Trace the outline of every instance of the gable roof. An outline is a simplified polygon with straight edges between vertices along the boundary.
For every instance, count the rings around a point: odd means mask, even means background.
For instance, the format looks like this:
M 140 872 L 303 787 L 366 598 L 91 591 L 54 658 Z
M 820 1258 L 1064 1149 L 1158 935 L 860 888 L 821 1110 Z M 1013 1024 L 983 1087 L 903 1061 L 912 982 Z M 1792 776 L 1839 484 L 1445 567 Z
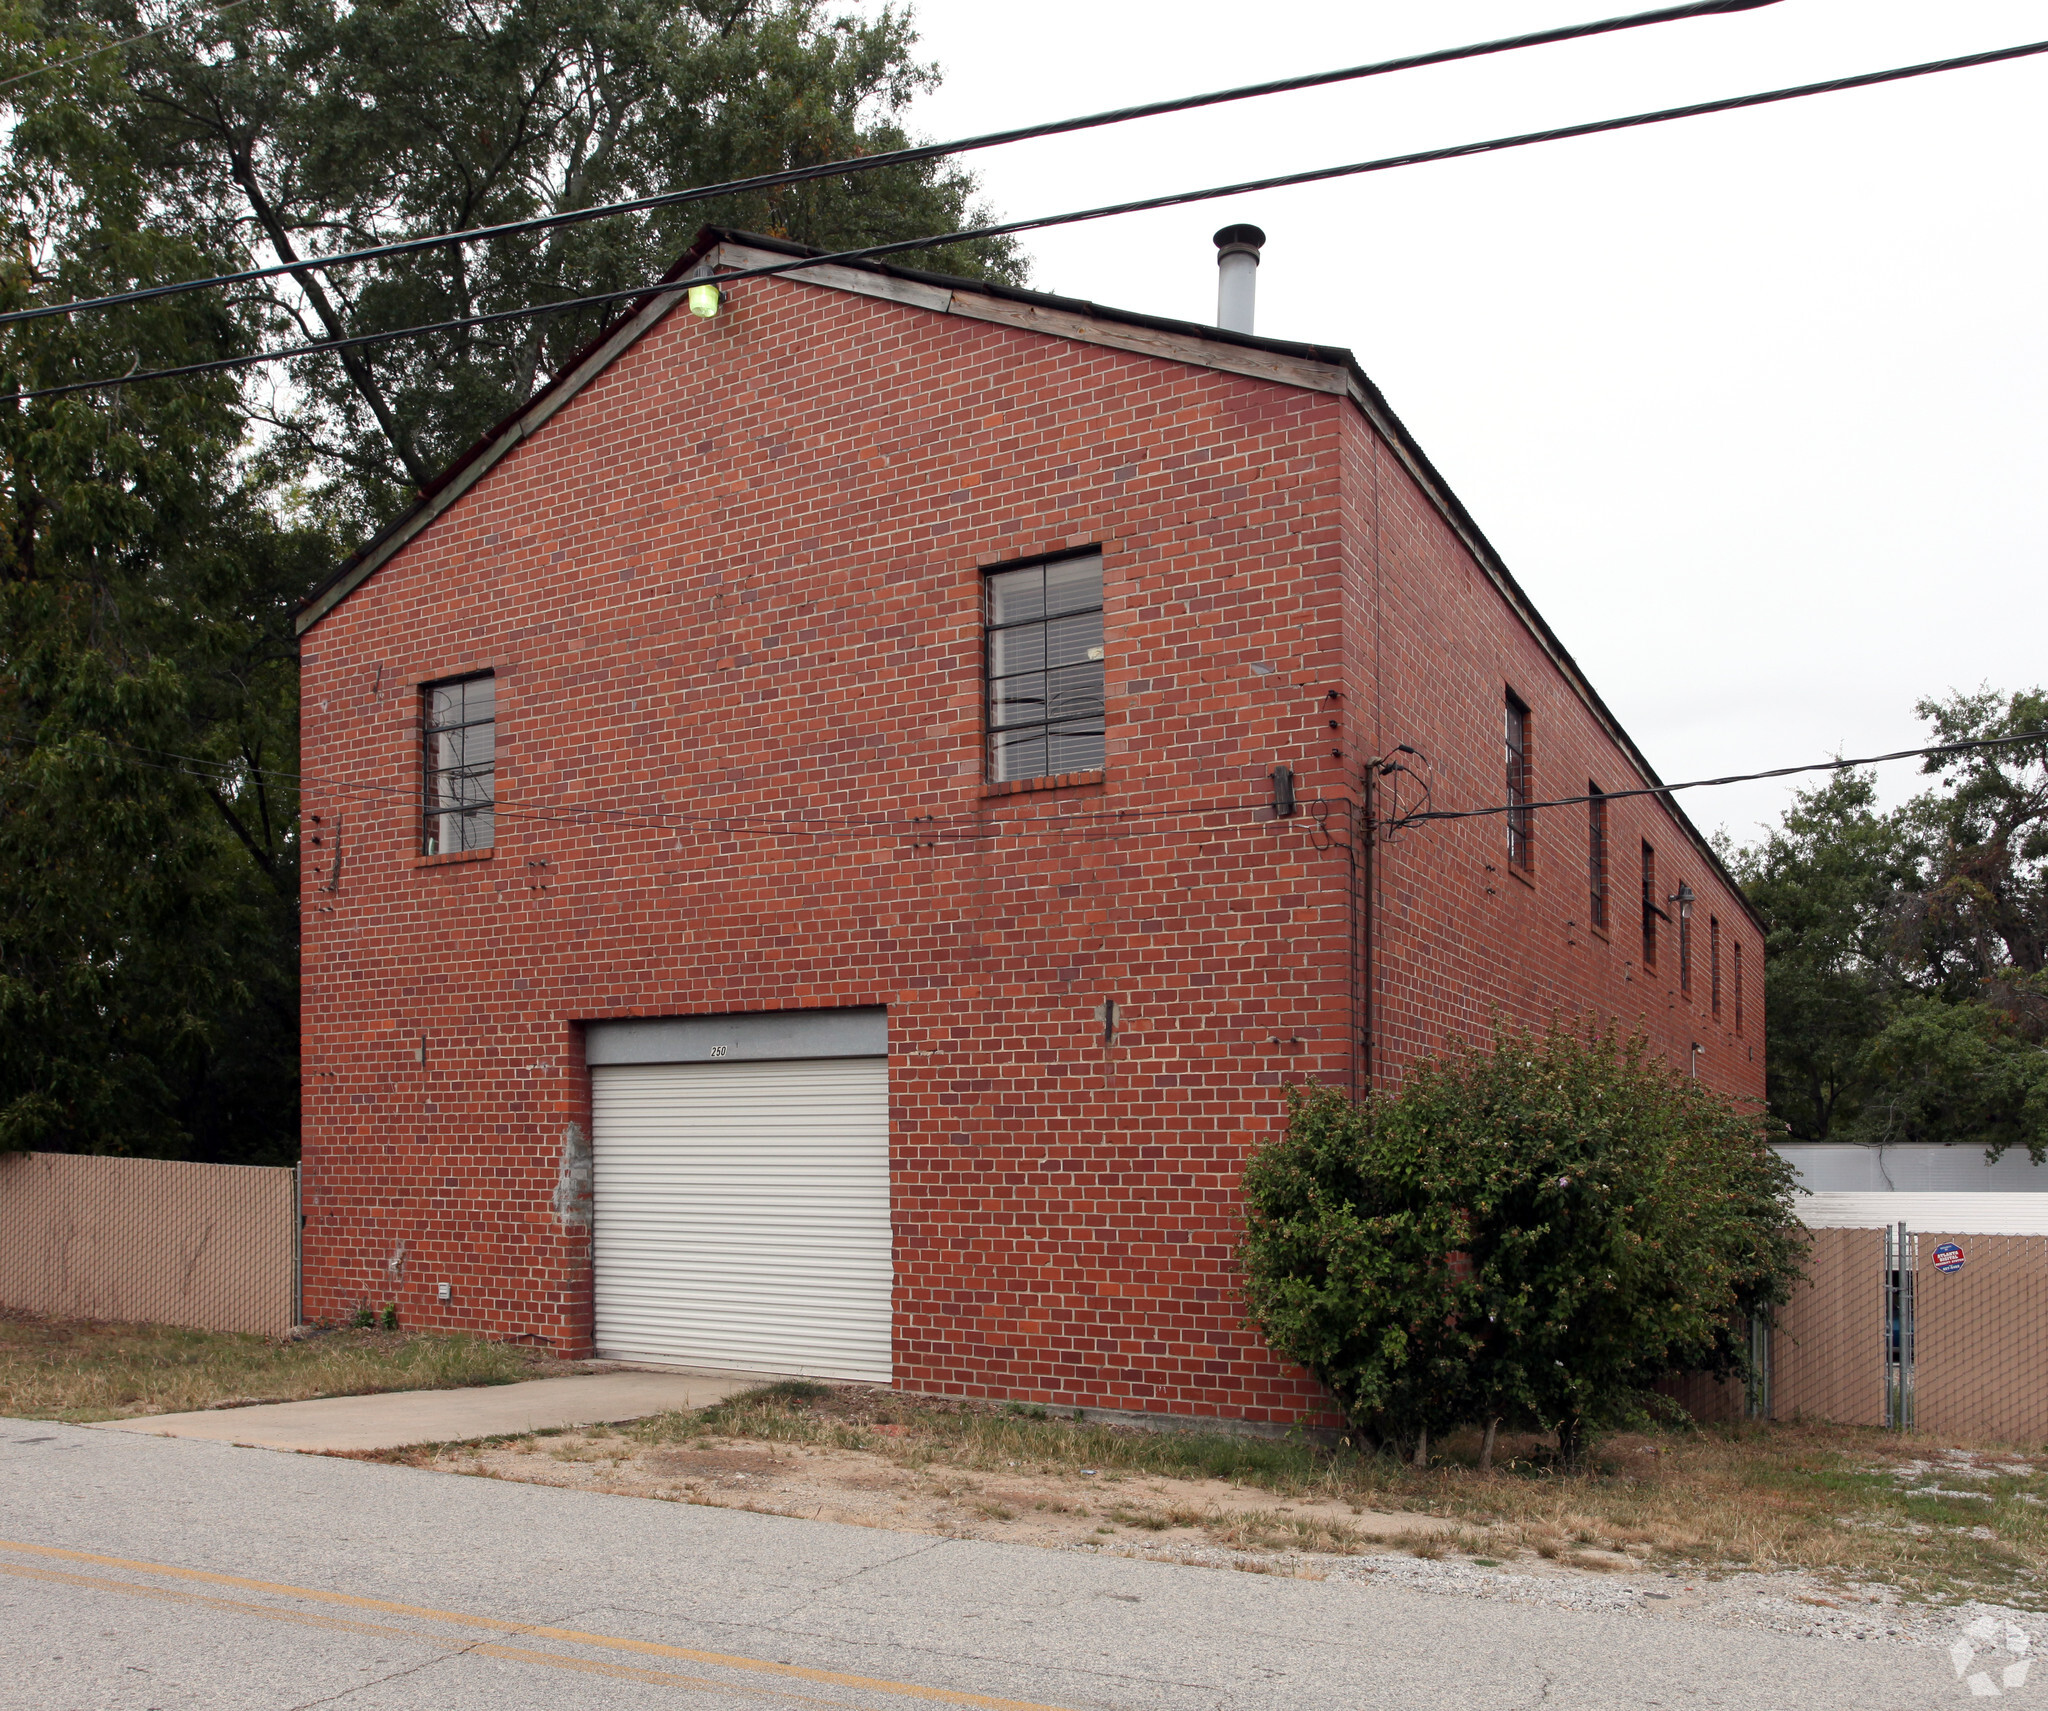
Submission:
M 1498 553 L 1349 349 L 1267 338 L 1012 286 L 868 260 L 791 269 L 782 278 L 1266 381 L 1348 397 L 1370 422 L 1603 730 L 1653 788 L 1662 781 L 1517 582 Z M 724 269 L 739 270 L 823 254 L 787 240 L 706 225 L 659 283 L 625 306 L 527 401 L 499 421 L 425 488 L 413 505 L 340 565 L 302 604 L 296 621 L 298 634 L 306 633 L 644 335 L 682 303 L 689 284 Z M 1660 798 L 1700 855 L 1727 884 L 1761 933 L 1763 925 L 1711 845 L 1672 796 Z

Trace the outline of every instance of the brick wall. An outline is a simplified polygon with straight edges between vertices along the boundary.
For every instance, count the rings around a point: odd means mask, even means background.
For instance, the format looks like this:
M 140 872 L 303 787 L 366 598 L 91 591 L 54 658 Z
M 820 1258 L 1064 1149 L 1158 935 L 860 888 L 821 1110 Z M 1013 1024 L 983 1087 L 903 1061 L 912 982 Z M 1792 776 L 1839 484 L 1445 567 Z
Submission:
M 1533 858 L 1526 872 L 1509 864 L 1506 816 L 1445 821 L 1396 832 L 1374 850 L 1376 1064 L 1388 1077 L 1453 1035 L 1486 1039 L 1497 1016 L 1538 1024 L 1592 1013 L 1644 1031 L 1675 1066 L 1696 1069 L 1710 1085 L 1760 1101 L 1763 1085 L 1760 942 L 1742 906 L 1657 797 L 1607 803 L 1609 922 L 1605 932 L 1591 926 L 1587 807 L 1540 809 L 1531 815 Z M 1397 757 L 1415 770 L 1383 782 L 1382 812 L 1404 812 L 1422 804 L 1449 810 L 1504 801 L 1504 709 L 1511 690 L 1527 707 L 1533 801 L 1636 788 L 1647 782 L 1593 718 L 1565 676 L 1380 438 L 1353 413 L 1343 421 L 1348 561 L 1361 748 L 1377 757 L 1408 743 L 1422 758 Z M 1640 848 L 1646 840 L 1656 851 L 1659 954 L 1654 970 L 1642 963 Z M 1682 880 L 1694 889 L 1692 990 L 1681 991 L 1676 892 Z M 1746 1006 L 1740 1035 L 1735 1028 L 1732 946 L 1745 944 Z M 1723 1001 L 1714 1016 L 1710 943 L 1719 920 Z
M 1757 1094 L 1762 1066 L 1628 966 L 1635 898 L 1624 860 L 1613 944 L 1585 933 L 1566 810 L 1538 816 L 1534 884 L 1500 876 L 1501 822 L 1442 823 L 1380 850 L 1369 1006 L 1360 908 L 1366 875 L 1345 808 L 1363 758 L 1406 740 L 1431 755 L 1438 803 L 1498 801 L 1502 685 L 1531 706 L 1539 796 L 1589 767 L 1614 789 L 1635 782 L 1400 466 L 1342 398 L 778 280 L 734 292 L 714 322 L 671 315 L 306 636 L 306 881 L 306 1291 L 314 1315 L 394 1298 L 410 1322 L 589 1345 L 588 1231 L 557 1187 L 590 1126 L 579 1024 L 601 1018 L 838 1005 L 889 1006 L 899 1384 L 959 1393 L 1274 1421 L 1319 1408 L 1314 1387 L 1241 1328 L 1230 1268 L 1241 1160 L 1278 1125 L 1286 1083 L 1353 1078 L 1368 1010 L 1386 1070 L 1500 1010 L 1532 1020 L 1590 1005 L 1644 1021 L 1667 1052 L 1707 1044 L 1701 1074 Z M 1105 773 L 1052 790 L 994 792 L 982 782 L 979 576 L 987 565 L 1082 545 L 1104 551 L 1109 703 Z M 487 857 L 417 858 L 418 684 L 481 668 L 497 673 L 500 817 Z M 1660 809 L 1615 807 L 1617 850 L 1648 824 L 1709 906 L 1736 915 Z M 1309 811 L 1277 822 L 1259 810 L 1275 765 L 1295 767 Z M 1105 1044 L 1098 1007 L 1110 997 L 1121 1025 Z

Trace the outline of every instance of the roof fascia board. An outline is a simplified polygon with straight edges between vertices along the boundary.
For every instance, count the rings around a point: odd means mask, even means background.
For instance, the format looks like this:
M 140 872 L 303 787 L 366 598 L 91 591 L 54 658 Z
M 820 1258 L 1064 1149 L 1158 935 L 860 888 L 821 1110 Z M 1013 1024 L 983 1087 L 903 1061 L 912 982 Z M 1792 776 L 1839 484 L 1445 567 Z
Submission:
M 1353 366 L 1347 373 L 1347 396 L 1398 458 L 1436 511 L 1452 529 L 1499 594 L 1610 739 L 1649 785 L 1660 786 L 1662 781 L 1532 603 L 1496 551 L 1362 373 Z M 1681 832 L 1727 888 L 1761 936 L 1765 930 L 1763 922 L 1713 847 L 1674 798 L 1664 796 L 1659 799 Z
M 792 269 L 782 277 L 1033 332 L 1348 398 L 1387 445 L 1603 731 L 1649 785 L 1662 782 L 1516 581 L 1498 554 L 1347 351 L 1307 347 L 1286 350 L 1224 342 L 1204 336 L 1204 331 L 1140 317 L 1101 317 L 1090 303 L 1059 307 L 1010 292 L 1000 295 L 958 280 L 941 290 L 926 277 L 903 277 L 899 270 L 877 271 L 871 265 Z M 1762 932 L 1762 924 L 1712 846 L 1673 799 L 1660 799 L 1679 829 Z M 718 245 L 717 262 L 737 269 L 767 266 L 788 260 L 788 252 L 729 240 Z
M 668 313 L 686 294 L 687 278 L 660 292 L 586 356 L 583 362 L 497 433 L 496 437 L 449 481 L 421 502 L 344 575 L 332 582 L 296 618 L 296 633 L 303 635 L 449 508 L 503 458 L 537 430 Z
M 1342 370 L 1326 363 L 1228 346 L 1213 346 L 1185 335 L 1095 321 L 1071 311 L 956 296 L 952 313 L 1014 327 L 1235 374 L 1242 377 L 1288 385 L 1327 394 L 1341 395 L 1347 388 Z
M 1017 301 L 958 287 L 942 291 L 923 283 L 839 266 L 791 270 L 779 277 L 1044 334 L 1332 394 L 1343 394 L 1349 382 L 1340 364 L 1273 351 L 1217 344 L 1174 329 L 1092 317 L 1085 309 Z M 719 247 L 718 262 L 738 269 L 785 263 L 786 255 L 729 242 Z
M 859 295 L 875 297 L 941 313 L 949 312 L 955 296 L 954 290 L 921 281 L 868 272 L 847 265 L 831 264 L 790 269 L 779 277 Z M 737 269 L 789 265 L 790 255 L 728 240 L 720 243 L 710 257 L 717 265 Z
M 989 283 L 868 262 L 793 268 L 778 277 L 840 291 L 1331 395 L 1347 397 L 1387 445 L 1599 725 L 1648 784 L 1658 786 L 1661 780 L 1528 598 L 1466 510 L 1347 350 L 1256 338 Z M 801 247 L 744 235 L 720 236 L 678 263 L 673 284 L 663 288 L 568 374 L 507 425 L 442 488 L 427 497 L 343 575 L 320 592 L 297 617 L 297 633 L 304 634 L 676 306 L 689 284 L 720 265 L 737 269 L 775 265 L 805 254 Z M 1764 925 L 1711 845 L 1673 798 L 1659 799 L 1681 832 L 1728 889 L 1761 935 Z

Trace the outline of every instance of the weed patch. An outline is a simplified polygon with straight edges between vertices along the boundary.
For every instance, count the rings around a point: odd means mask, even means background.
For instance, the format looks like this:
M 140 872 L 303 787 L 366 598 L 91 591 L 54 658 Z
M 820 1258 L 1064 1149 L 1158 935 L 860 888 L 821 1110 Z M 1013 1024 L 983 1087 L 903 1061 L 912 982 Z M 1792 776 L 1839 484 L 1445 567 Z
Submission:
M 1704 1572 L 1793 1570 L 1893 1586 L 1909 1596 L 1940 1600 L 1969 1596 L 2048 1609 L 2048 1453 L 1975 1452 L 1870 1430 L 1793 1424 L 1673 1429 L 1606 1439 L 1587 1471 L 1565 1469 L 1547 1443 L 1502 1435 L 1490 1473 L 1477 1470 L 1478 1435 L 1465 1433 L 1440 1444 L 1427 1470 L 1339 1445 L 1089 1423 L 1034 1406 L 989 1404 L 849 1386 L 781 1386 L 746 1393 L 698 1414 L 663 1416 L 623 1430 L 648 1447 L 744 1442 L 869 1453 L 926 1482 L 926 1494 L 960 1493 L 969 1513 L 993 1520 L 992 1508 L 1081 1516 L 1088 1506 L 1045 1495 L 1024 1503 L 972 1494 L 979 1476 L 1021 1475 L 1055 1482 L 1092 1502 L 1101 1537 L 1198 1529 L 1211 1542 L 1244 1550 L 1342 1555 L 1393 1548 L 1432 1558 L 1454 1551 L 1486 1565 L 1536 1558 L 1594 1574 L 1656 1565 Z M 1204 1511 L 1145 1489 L 1166 1480 L 1215 1481 L 1271 1500 Z M 1345 1525 L 1340 1515 L 1408 1511 L 1418 1519 L 1411 1533 Z
M 0 1313 L 0 1415 L 81 1422 L 340 1395 L 502 1384 L 579 1368 L 555 1361 L 550 1353 L 476 1338 L 348 1328 L 293 1341 L 173 1327 L 56 1320 Z

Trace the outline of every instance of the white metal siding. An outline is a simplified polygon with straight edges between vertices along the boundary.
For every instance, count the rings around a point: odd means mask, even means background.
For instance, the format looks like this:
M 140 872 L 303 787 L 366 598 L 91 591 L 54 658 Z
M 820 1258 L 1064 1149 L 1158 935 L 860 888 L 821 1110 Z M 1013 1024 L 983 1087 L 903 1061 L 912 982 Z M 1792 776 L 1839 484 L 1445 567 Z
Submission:
M 893 1267 L 890 1225 L 886 1058 L 764 1062 L 615 1065 L 593 1067 L 593 1220 L 596 1341 L 604 1356 L 890 1383 Z
M 2048 1193 L 2048 1163 L 2035 1165 L 2024 1148 L 2014 1147 L 1994 1162 L 1987 1162 L 1983 1146 L 1957 1143 L 1915 1143 L 1892 1145 L 1784 1142 L 1774 1149 L 1797 1169 L 1800 1189 L 1815 1193 L 1918 1193 L 2017 1192 Z
M 1797 1215 L 1807 1228 L 1883 1228 L 1905 1221 L 1910 1231 L 1971 1234 L 2048 1235 L 2048 1192 L 1842 1192 L 1799 1193 L 1794 1201 Z

